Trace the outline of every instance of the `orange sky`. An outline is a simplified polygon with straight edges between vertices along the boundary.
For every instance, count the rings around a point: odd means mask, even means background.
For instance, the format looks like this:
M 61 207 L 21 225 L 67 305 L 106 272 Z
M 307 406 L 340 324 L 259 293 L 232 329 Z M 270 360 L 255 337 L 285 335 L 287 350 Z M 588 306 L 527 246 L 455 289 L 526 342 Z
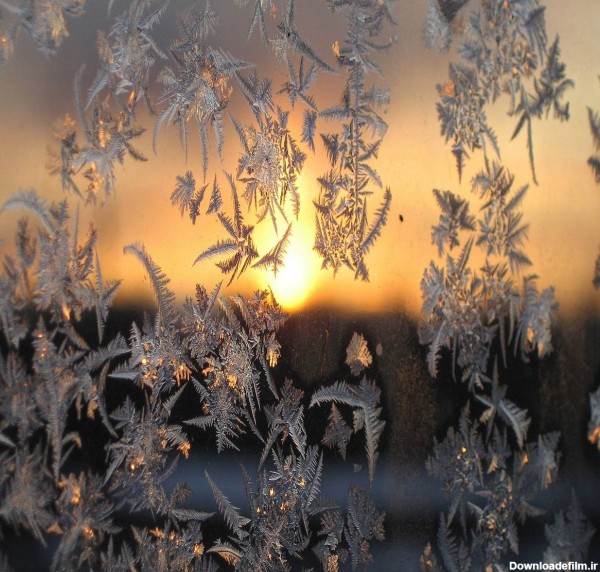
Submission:
M 420 280 L 424 269 L 437 254 L 429 232 L 438 215 L 431 189 L 450 189 L 470 198 L 470 178 L 482 168 L 481 154 L 471 157 L 460 185 L 450 149 L 440 136 L 435 107 L 437 96 L 434 84 L 446 81 L 449 56 L 427 51 L 420 42 L 427 2 L 417 0 L 398 2 L 395 10 L 399 42 L 380 58 L 384 74 L 377 82 L 391 89 L 391 103 L 385 117 L 390 127 L 376 166 L 385 184 L 392 188 L 393 202 L 388 224 L 367 260 L 372 282 L 365 284 L 354 281 L 351 272 L 320 272 L 320 260 L 312 250 L 314 227 L 312 201 L 319 193 L 316 178 L 328 171 L 323 148 L 317 140 L 317 154 L 309 154 L 301 180 L 302 211 L 289 251 L 297 272 L 287 269 L 274 284 L 272 276 L 253 269 L 230 287 L 229 292 L 246 291 L 271 284 L 283 302 L 292 286 L 306 292 L 306 304 L 323 303 L 354 310 L 405 310 L 416 314 L 420 308 Z M 594 0 L 575 0 L 568 3 L 549 2 L 547 21 L 550 40 L 559 32 L 564 62 L 577 87 L 568 93 L 572 118 L 566 125 L 551 119 L 534 125 L 535 152 L 539 186 L 532 185 L 523 206 L 530 227 L 528 251 L 543 287 L 553 284 L 563 313 L 600 310 L 600 294 L 591 285 L 594 264 L 600 245 L 600 192 L 585 162 L 593 150 L 587 119 L 587 105 L 600 110 L 600 4 Z M 102 207 L 81 207 L 83 220 L 93 220 L 99 231 L 99 252 L 106 278 L 124 278 L 120 300 L 149 297 L 149 285 L 137 260 L 122 253 L 123 246 L 139 240 L 168 275 L 180 300 L 193 293 L 196 281 L 210 288 L 223 277 L 210 260 L 192 267 L 196 255 L 224 235 L 215 220 L 202 216 L 194 226 L 168 201 L 177 176 L 191 169 L 200 179 L 201 163 L 199 147 L 192 130 L 187 164 L 174 127 L 160 133 L 156 155 L 152 150 L 152 119 L 145 117 L 148 130 L 137 146 L 149 156 L 148 164 L 128 160 L 117 171 L 117 193 Z M 90 83 L 95 74 L 95 27 L 107 27 L 104 8 L 90 7 L 90 12 L 80 20 L 70 20 L 71 36 L 58 56 L 48 59 L 34 50 L 23 33 L 13 58 L 0 71 L 0 198 L 2 202 L 19 188 L 33 188 L 49 199 L 62 199 L 59 181 L 46 173 L 46 148 L 53 144 L 52 123 L 69 111 L 74 116 L 72 76 L 85 61 L 84 82 Z M 275 67 L 256 37 L 245 43 L 249 13 L 215 1 L 216 9 L 223 9 L 223 35 L 215 38 L 214 44 L 222 43 L 236 56 L 259 59 L 258 73 L 269 75 Z M 524 136 L 509 142 L 515 122 L 504 114 L 509 103 L 502 98 L 487 115 L 499 137 L 503 162 L 516 177 L 516 186 L 531 182 Z M 332 62 L 331 43 L 343 39 L 341 26 L 316 2 L 318 9 L 298 8 L 299 27 L 305 25 L 327 60 Z M 337 101 L 341 79 L 321 74 L 316 97 L 323 107 Z M 208 169 L 213 173 L 236 162 L 240 146 L 230 128 L 223 153 L 231 158 L 220 165 L 213 148 Z M 22 213 L 0 214 L 0 251 L 11 246 L 14 222 Z M 172 13 L 182 8 L 185 3 L 176 1 L 168 6 Z M 174 33 L 168 17 L 163 25 L 169 38 Z M 319 123 L 322 131 L 336 130 L 336 126 Z M 229 193 L 223 178 L 220 183 L 225 196 Z M 273 83 L 276 90 L 282 76 Z M 266 245 L 274 238 L 265 236 Z

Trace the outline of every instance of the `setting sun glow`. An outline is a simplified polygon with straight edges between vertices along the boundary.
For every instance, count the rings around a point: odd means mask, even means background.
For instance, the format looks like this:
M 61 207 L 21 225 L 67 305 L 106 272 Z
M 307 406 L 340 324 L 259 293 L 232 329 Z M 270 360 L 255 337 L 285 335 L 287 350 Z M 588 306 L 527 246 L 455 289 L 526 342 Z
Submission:
M 286 310 L 293 310 L 299 308 L 306 300 L 311 292 L 315 277 L 315 270 L 311 267 L 312 259 L 310 252 L 306 252 L 311 246 L 304 241 L 299 241 L 291 244 L 287 251 L 284 266 L 277 272 L 276 276 L 270 276 L 269 284 L 278 303 L 282 305 Z

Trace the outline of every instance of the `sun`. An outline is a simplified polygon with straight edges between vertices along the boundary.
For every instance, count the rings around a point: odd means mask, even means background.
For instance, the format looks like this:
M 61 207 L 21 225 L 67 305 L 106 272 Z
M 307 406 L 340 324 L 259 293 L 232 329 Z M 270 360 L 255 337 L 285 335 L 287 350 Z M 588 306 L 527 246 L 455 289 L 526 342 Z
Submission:
M 315 281 L 315 273 L 313 269 L 313 254 L 309 246 L 303 241 L 296 241 L 292 240 L 284 258 L 284 266 L 278 270 L 277 274 L 269 277 L 269 284 L 278 303 L 286 310 L 294 310 L 302 306 L 309 296 Z

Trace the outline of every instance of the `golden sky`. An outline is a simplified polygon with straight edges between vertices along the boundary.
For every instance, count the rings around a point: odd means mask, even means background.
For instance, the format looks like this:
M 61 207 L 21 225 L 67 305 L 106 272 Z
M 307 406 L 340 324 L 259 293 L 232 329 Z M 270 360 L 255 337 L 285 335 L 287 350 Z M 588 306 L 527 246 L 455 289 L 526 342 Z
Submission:
M 420 279 L 430 260 L 437 260 L 436 248 L 431 244 L 431 226 L 437 222 L 438 212 L 431 189 L 448 189 L 470 198 L 470 179 L 483 167 L 481 154 L 473 154 L 459 183 L 450 149 L 440 135 L 435 106 L 437 95 L 435 84 L 446 82 L 448 63 L 457 57 L 426 50 L 421 40 L 427 5 L 424 0 L 399 1 L 395 7 L 397 43 L 388 53 L 379 55 L 383 73 L 376 83 L 391 90 L 391 102 L 384 119 L 390 124 L 376 166 L 385 185 L 392 187 L 393 201 L 388 224 L 367 259 L 371 280 L 368 284 L 354 281 L 352 273 L 343 269 L 334 279 L 330 271 L 320 272 L 320 260 L 312 250 L 314 231 L 313 201 L 319 193 L 317 178 L 328 170 L 325 152 L 318 140 L 316 154 L 309 153 L 301 179 L 302 211 L 289 248 L 290 263 L 275 282 L 272 275 L 252 269 L 227 290 L 233 293 L 271 285 L 282 302 L 305 293 L 305 304 L 326 304 L 355 311 L 404 310 L 416 315 L 420 308 Z M 547 25 L 550 41 L 560 33 L 562 54 L 576 87 L 568 92 L 572 119 L 564 124 L 551 118 L 534 124 L 535 155 L 539 186 L 532 184 L 522 207 L 530 227 L 528 251 L 541 286 L 554 285 L 562 313 L 600 312 L 600 293 L 591 286 L 594 263 L 600 247 L 600 186 L 596 185 L 585 161 L 594 151 L 587 119 L 587 105 L 600 110 L 600 4 L 595 0 L 574 0 L 570 2 L 548 2 Z M 193 266 L 196 255 L 225 234 L 213 217 L 200 217 L 194 226 L 169 203 L 176 177 L 191 169 L 199 180 L 201 176 L 201 151 L 192 129 L 187 162 L 174 127 L 160 131 L 156 153 L 152 149 L 153 119 L 144 114 L 141 121 L 148 129 L 136 145 L 150 158 L 146 164 L 127 159 L 117 170 L 117 194 L 103 205 L 79 207 L 83 221 L 92 221 L 99 229 L 99 252 L 105 277 L 124 279 L 120 300 L 147 299 L 151 294 L 140 263 L 123 253 L 123 246 L 139 240 L 166 273 L 179 299 L 192 295 L 197 281 L 209 289 L 223 277 L 210 260 Z M 52 124 L 67 113 L 75 117 L 72 79 L 76 70 L 85 62 L 84 85 L 89 85 L 96 73 L 95 28 L 109 28 L 104 6 L 91 2 L 85 17 L 69 21 L 71 34 L 58 56 L 47 58 L 35 50 L 25 34 L 20 35 L 13 58 L 0 69 L 0 202 L 20 188 L 34 188 L 50 201 L 63 198 L 59 180 L 46 174 L 47 147 L 53 145 Z M 274 74 L 274 92 L 284 77 L 256 35 L 246 42 L 250 11 L 234 8 L 231 1 L 212 3 L 222 14 L 222 28 L 212 44 L 225 46 L 232 54 L 256 62 L 260 75 Z M 531 183 L 524 133 L 511 143 L 515 120 L 506 116 L 508 101 L 502 97 L 487 114 L 499 138 L 503 164 L 516 176 L 515 186 Z M 298 28 L 304 29 L 325 59 L 332 63 L 331 44 L 343 40 L 343 26 L 316 1 L 298 3 Z M 234 170 L 240 146 L 229 126 L 222 165 L 211 149 L 208 180 L 218 172 L 225 198 L 229 192 L 221 170 Z M 322 109 L 338 101 L 343 78 L 321 73 L 315 93 Z M 0 251 L 10 249 L 15 221 L 22 213 L 11 212 L 0 215 Z M 166 17 L 160 32 L 164 43 L 175 34 L 172 18 Z M 169 14 L 181 10 L 186 4 L 176 0 L 169 5 Z M 337 126 L 320 121 L 320 131 L 336 131 Z M 274 242 L 266 229 L 260 233 L 266 245 Z M 232 102 L 232 114 L 244 108 Z M 77 198 L 69 199 L 74 213 Z M 122 8 L 116 1 L 113 10 Z

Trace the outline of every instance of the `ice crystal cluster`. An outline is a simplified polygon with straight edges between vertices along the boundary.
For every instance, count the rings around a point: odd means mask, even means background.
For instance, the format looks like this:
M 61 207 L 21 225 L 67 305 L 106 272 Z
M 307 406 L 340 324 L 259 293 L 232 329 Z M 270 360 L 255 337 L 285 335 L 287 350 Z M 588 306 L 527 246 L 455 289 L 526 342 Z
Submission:
M 588 110 L 589 122 L 592 134 L 593 142 L 596 150 L 600 150 L 600 118 L 597 113 L 590 108 Z M 592 170 L 596 183 L 600 183 L 600 158 L 596 156 L 592 156 L 588 159 L 588 163 Z M 593 283 L 596 288 L 600 288 L 600 254 L 596 260 Z
M 378 40 L 392 22 L 391 2 L 332 0 L 324 4 L 347 19 L 347 39 L 335 39 L 331 64 L 311 46 L 297 27 L 295 0 L 286 0 L 280 8 L 273 2 L 255 1 L 248 35 L 258 33 L 288 76 L 276 91 L 271 78 L 259 76 L 259 67 L 219 47 L 220 17 L 209 1 L 185 10 L 180 15 L 178 36 L 164 46 L 158 29 L 169 4 L 152 0 L 132 0 L 123 12 L 116 15 L 109 31 L 98 30 L 97 44 L 99 69 L 84 95 L 83 68 L 75 79 L 76 121 L 67 115 L 56 123 L 57 148 L 52 150 L 49 160 L 50 172 L 59 176 L 64 189 L 93 202 L 115 195 L 115 167 L 129 157 L 139 161 L 148 160 L 132 145 L 144 132 L 137 122 L 144 110 L 155 116 L 153 148 L 159 153 L 161 131 L 176 127 L 186 157 L 191 130 L 196 132 L 201 145 L 202 167 L 200 174 L 189 171 L 178 177 L 171 200 L 196 223 L 209 176 L 212 186 L 211 200 L 204 213 L 218 217 L 226 235 L 198 254 L 196 262 L 219 257 L 217 265 L 232 281 L 251 266 L 278 272 L 301 209 L 310 207 L 297 184 L 308 152 L 315 153 L 319 118 L 340 124 L 339 133 L 321 133 L 321 139 L 331 164 L 331 170 L 318 180 L 322 190 L 314 204 L 316 224 L 314 249 L 334 272 L 345 266 L 362 280 L 370 279 L 365 258 L 382 232 L 391 203 L 391 191 L 384 186 L 373 165 L 388 126 L 377 110 L 388 105 L 388 90 L 373 85 L 370 76 L 380 72 L 374 55 L 392 46 L 392 39 Z M 0 32 L 0 63 L 10 55 L 18 31 L 23 30 L 46 52 L 55 53 L 67 33 L 65 16 L 83 12 L 83 3 L 70 4 L 58 0 L 20 1 L 5 0 L 0 4 L 10 16 L 8 29 Z M 320 73 L 335 74 L 335 64 L 346 83 L 337 106 L 321 110 L 312 91 Z M 240 150 L 236 172 L 209 172 L 211 154 L 223 161 L 225 148 L 229 157 Z M 272 224 L 272 244 L 261 253 L 256 248 L 255 230 L 262 222 Z M 247 124 L 230 111 L 232 98 L 246 103 L 253 121 Z M 300 133 L 293 133 L 288 122 L 291 112 L 302 114 Z M 225 139 L 225 123 L 231 123 L 239 139 L 239 147 Z M 374 212 L 370 201 L 377 193 L 383 196 Z M 223 183 L 227 187 L 226 200 L 220 200 Z M 118 2 L 110 2 L 111 11 L 118 11 Z
M 348 378 L 308 391 L 272 375 L 282 349 L 276 337 L 287 316 L 268 291 L 225 299 L 217 287 L 196 286 L 196 295 L 178 307 L 166 276 L 141 243 L 126 245 L 123 251 L 139 261 L 155 293 L 156 312 L 131 325 L 128 336 L 107 332 L 107 320 L 120 283 L 103 280 L 94 227 L 83 237 L 66 200 L 50 204 L 34 190 L 17 192 L 1 206 L 0 217 L 15 209 L 34 217 L 20 220 L 13 254 L 5 257 L 0 282 L 0 533 L 25 534 L 45 545 L 52 538 L 51 570 L 266 570 L 366 568 L 372 560 L 371 542 L 384 540 L 384 516 L 363 487 L 350 486 L 345 507 L 320 494 L 328 447 L 346 458 L 348 447 L 363 440 L 369 484 L 373 481 L 384 422 L 378 386 L 364 372 L 373 362 L 365 339 L 356 333 L 348 349 Z M 367 86 L 367 75 L 379 70 L 371 54 L 390 45 L 375 39 L 392 20 L 389 3 L 372 0 L 326 2 L 332 11 L 347 15 L 348 38 L 333 51 L 346 81 L 340 108 L 320 110 L 311 89 L 320 72 L 336 73 L 297 28 L 295 0 L 283 1 L 280 12 L 274 2 L 255 1 L 248 34 L 258 33 L 288 76 L 278 92 L 256 67 L 220 47 L 218 8 L 207 1 L 181 12 L 177 37 L 165 45 L 159 28 L 169 6 L 165 1 L 133 0 L 124 6 L 110 1 L 109 13 L 116 13 L 111 28 L 97 32 L 98 69 L 87 88 L 83 66 L 74 78 L 75 110 L 55 123 L 56 145 L 49 152 L 48 169 L 83 205 L 115 199 L 117 166 L 127 160 L 147 161 L 134 145 L 144 132 L 141 113 L 155 116 L 153 148 L 160 153 L 162 131 L 177 128 L 185 155 L 193 132 L 201 141 L 202 169 L 177 176 L 170 200 L 193 224 L 201 217 L 216 216 L 226 234 L 199 253 L 196 263 L 212 257 L 231 282 L 251 266 L 277 271 L 283 261 L 294 223 L 305 204 L 298 182 L 308 152 L 314 152 L 318 117 L 339 121 L 342 133 L 322 135 L 333 169 L 321 182 L 326 191 L 315 206 L 319 224 L 315 248 L 335 271 L 344 264 L 360 278 L 368 279 L 364 258 L 384 226 L 392 195 L 386 190 L 381 207 L 372 216 L 366 201 L 383 184 L 372 165 L 387 126 L 374 109 L 388 102 L 386 90 Z M 84 4 L 50 0 L 1 2 L 9 26 L 2 34 L 2 60 L 9 57 L 17 34 L 24 31 L 45 52 L 55 54 L 68 33 L 66 17 L 82 13 Z M 177 479 L 177 467 L 209 443 L 220 455 L 252 447 L 259 451 L 252 466 L 239 466 L 248 500 L 243 508 L 234 506 L 209 470 L 197 476 L 210 486 L 214 499 L 208 508 L 190 504 L 193 485 Z M 237 169 L 221 174 L 211 163 L 233 153 L 224 136 L 226 121 L 232 125 L 240 151 Z M 277 240 L 262 254 L 255 246 L 254 228 L 269 223 Z M 229 113 L 231 98 L 238 98 L 251 112 L 248 124 Z M 303 119 L 300 133 L 292 133 L 290 116 L 300 106 Z M 323 424 L 320 438 L 307 428 Z
M 440 98 L 437 108 L 442 137 L 452 142 L 460 179 L 466 157 L 476 149 L 483 151 L 483 168 L 471 180 L 472 201 L 450 190 L 433 190 L 441 213 L 431 235 L 443 264 L 431 262 L 422 279 L 423 316 L 419 332 L 421 342 L 429 346 L 428 365 L 433 377 L 439 374 L 439 360 L 450 359 L 451 376 L 467 384 L 469 395 L 456 428 L 450 427 L 445 438 L 435 444 L 427 465 L 429 473 L 441 481 L 449 506 L 440 517 L 436 549 L 428 544 L 421 558 L 421 570 L 507 570 L 508 554 L 513 561 L 519 553 L 519 526 L 528 518 L 542 515 L 534 499 L 555 481 L 560 458 L 557 431 L 528 440 L 530 420 L 527 411 L 508 398 L 511 386 L 500 381 L 511 351 L 525 361 L 534 353 L 539 359 L 552 352 L 552 316 L 557 307 L 552 287 L 540 291 L 537 276 L 524 273 L 532 263 L 526 252 L 527 229 L 521 209 L 529 184 L 515 186 L 515 178 L 500 161 L 499 141 L 488 121 L 484 109 L 505 93 L 510 99 L 509 115 L 518 117 L 512 139 L 526 127 L 532 178 L 537 184 L 533 151 L 533 119 L 552 113 L 561 120 L 569 119 L 569 107 L 561 98 L 573 82 L 566 78 L 566 66 L 560 62 L 558 38 L 548 46 L 543 5 L 536 1 L 489 0 L 468 13 L 465 36 L 457 48 L 458 63 L 450 63 L 450 78 L 438 87 Z M 585 557 L 593 532 L 574 497 L 566 519 L 561 511 L 545 529 L 548 546 L 543 557 L 547 564 Z M 432 47 L 448 50 L 452 41 L 450 24 L 465 3 L 431 0 L 424 40 Z M 478 212 L 471 212 L 473 202 L 479 205 Z M 595 116 L 589 112 L 593 132 Z M 590 440 L 598 438 L 591 429 Z
M 486 107 L 505 95 L 509 100 L 508 115 L 518 119 L 511 138 L 517 137 L 525 128 L 533 181 L 536 181 L 533 142 L 533 121 L 550 114 L 562 121 L 569 119 L 569 104 L 563 102 L 564 94 L 574 83 L 566 77 L 566 66 L 561 62 L 558 37 L 549 45 L 545 23 L 545 6 L 538 0 L 508 1 L 482 1 L 480 9 L 473 9 L 466 18 L 466 33 L 457 50 L 460 61 L 450 65 L 448 81 L 438 85 L 440 100 L 437 106 L 443 137 L 452 143 L 452 152 L 455 157 L 459 176 L 470 153 L 477 150 L 492 151 L 499 157 L 500 153 L 496 134 L 487 121 Z M 447 50 L 451 42 L 450 24 L 458 12 L 466 2 L 453 0 L 431 0 L 425 36 L 431 46 Z
M 594 393 L 590 394 L 590 417 L 588 437 L 590 443 L 597 445 L 600 451 L 600 387 Z M 592 135 L 593 143 L 597 152 L 600 148 L 600 118 L 596 112 L 592 109 L 588 107 L 588 117 Z M 588 157 L 588 164 L 592 170 L 596 183 L 600 183 L 600 158 L 596 155 Z M 593 280 L 593 284 L 596 289 L 600 289 L 600 253 L 596 259 Z
M 364 434 L 369 479 L 373 480 L 379 440 L 385 423 L 381 418 L 380 391 L 363 373 L 372 360 L 366 344 L 361 346 L 349 378 L 307 394 L 288 379 L 280 382 L 271 375 L 282 351 L 276 337 L 287 316 L 267 291 L 228 300 L 197 285 L 196 296 L 178 310 L 166 276 L 141 245 L 128 245 L 124 251 L 139 260 L 148 275 L 156 297 L 156 313 L 139 325 L 133 322 L 128 340 L 121 335 L 105 340 L 105 323 L 119 283 L 104 282 L 96 251 L 96 232 L 92 229 L 81 243 L 77 236 L 77 217 L 71 220 L 66 202 L 49 205 L 34 192 L 15 195 L 2 209 L 23 208 L 35 214 L 34 229 L 23 220 L 18 228 L 16 257 L 6 257 L 0 281 L 2 296 L 1 415 L 0 419 L 2 526 L 30 534 L 41 542 L 53 534 L 60 538 L 51 563 L 52 570 L 220 570 L 286 570 L 310 557 L 329 571 L 348 559 L 353 569 L 365 567 L 371 560 L 370 542 L 383 539 L 383 513 L 377 510 L 364 488 L 351 487 L 346 508 L 340 507 L 319 493 L 325 463 L 322 446 L 336 448 L 343 455 L 354 434 Z M 251 438 L 263 450 L 252 471 L 241 466 L 248 500 L 245 510 L 235 507 L 206 472 L 217 510 L 212 513 L 186 503 L 191 491 L 185 482 L 167 485 L 179 462 L 193 454 L 194 445 L 209 438 L 219 452 L 238 449 Z M 105 463 L 88 470 L 78 469 L 93 443 L 86 426 L 104 435 Z M 311 442 L 307 433 L 308 418 L 323 407 L 331 408 L 321 442 Z M 124 383 L 127 395 L 119 405 L 110 405 L 109 392 Z M 206 537 L 206 532 L 222 526 L 223 538 Z M 94 332 L 84 326 L 91 319 L 97 324 Z M 181 402 L 193 403 L 194 415 Z

